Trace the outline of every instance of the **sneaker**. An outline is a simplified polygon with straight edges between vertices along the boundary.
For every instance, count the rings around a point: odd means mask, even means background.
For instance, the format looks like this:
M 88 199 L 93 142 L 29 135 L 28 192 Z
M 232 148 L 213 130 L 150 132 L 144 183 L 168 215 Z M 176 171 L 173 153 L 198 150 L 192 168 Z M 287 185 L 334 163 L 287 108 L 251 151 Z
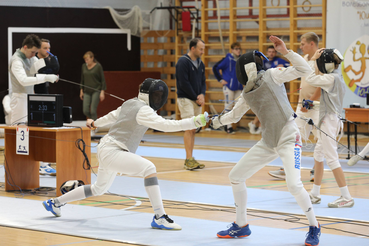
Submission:
M 319 240 L 321 233 L 321 228 L 319 223 L 318 227 L 314 226 L 309 226 L 309 231 L 306 236 L 305 245 L 308 246 L 315 246 L 319 245 Z
M 49 163 L 43 163 L 41 164 L 40 165 L 39 170 L 39 174 L 42 175 L 47 175 L 56 176 L 56 171 L 55 169 L 51 167 Z
M 262 129 L 263 128 L 259 127 L 255 129 L 255 134 L 261 134 L 262 133 Z
M 312 203 L 313 204 L 320 204 L 321 202 L 321 197 L 320 195 L 316 196 L 315 196 L 309 192 L 309 196 Z
M 225 132 L 227 132 L 228 128 L 227 125 L 225 126 L 224 127 Z
M 256 126 L 253 122 L 249 122 L 248 124 L 249 128 L 249 132 L 252 134 L 256 134 Z
M 267 173 L 273 177 L 285 180 L 285 173 L 284 168 L 280 168 L 279 170 L 275 171 L 269 171 L 269 173 Z
M 193 161 L 199 166 L 195 169 L 202 169 L 206 166 L 205 165 L 200 163 L 196 160 L 193 158 L 190 158 L 194 160 Z
M 196 161 L 195 161 L 193 157 L 189 159 L 186 159 L 184 165 L 184 169 L 189 170 L 191 170 L 199 168 L 199 163 Z
M 350 166 L 353 166 L 354 165 L 359 161 L 364 159 L 365 158 L 360 156 L 360 155 L 356 155 L 352 157 L 351 157 L 349 161 L 346 163 Z
M 202 129 L 202 127 L 200 127 L 196 129 L 195 133 L 199 133 Z
M 239 227 L 234 221 L 229 228 L 229 229 L 221 231 L 218 232 L 217 235 L 219 238 L 237 238 L 246 237 L 250 235 L 251 234 L 251 230 L 249 228 L 249 224 L 243 227 Z
M 330 203 L 328 203 L 328 207 L 333 208 L 340 208 L 353 207 L 354 205 L 354 200 L 353 198 L 349 199 L 345 199 L 345 198 L 341 196 L 341 197 Z
M 310 172 L 310 182 L 314 182 L 314 175 L 315 171 L 313 168 Z
M 229 127 L 226 132 L 229 134 L 235 134 L 235 132 L 232 127 Z
M 153 220 L 151 224 L 151 227 L 155 229 L 175 230 L 181 230 L 182 228 L 181 226 L 175 223 L 174 222 L 173 220 L 168 217 L 168 215 L 164 214 L 164 215 L 157 219 L 156 216 L 157 215 L 154 215 Z
M 59 206 L 58 208 L 55 204 L 54 199 L 50 199 L 46 201 L 45 201 L 42 203 L 46 210 L 49 211 L 57 217 L 60 217 L 61 215 L 61 210 Z

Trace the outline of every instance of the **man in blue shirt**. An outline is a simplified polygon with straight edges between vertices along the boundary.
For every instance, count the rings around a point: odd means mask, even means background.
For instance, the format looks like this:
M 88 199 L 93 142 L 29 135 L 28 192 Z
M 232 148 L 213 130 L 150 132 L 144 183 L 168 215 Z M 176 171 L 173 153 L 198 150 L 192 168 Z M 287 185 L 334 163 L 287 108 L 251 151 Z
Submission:
M 286 67 L 290 66 L 290 63 L 287 61 L 283 59 L 276 56 L 277 53 L 274 47 L 275 46 L 269 46 L 267 49 L 267 56 L 269 60 L 270 61 L 264 60 L 263 61 L 265 70 L 272 68 L 281 67 Z

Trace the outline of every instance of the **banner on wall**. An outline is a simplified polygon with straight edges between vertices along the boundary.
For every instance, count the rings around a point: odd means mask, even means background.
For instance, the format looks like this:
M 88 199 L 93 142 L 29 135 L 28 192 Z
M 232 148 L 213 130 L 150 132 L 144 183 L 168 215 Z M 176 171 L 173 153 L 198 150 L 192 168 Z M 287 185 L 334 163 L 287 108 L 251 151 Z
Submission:
M 369 92 L 369 35 L 363 35 L 355 40 L 349 45 L 345 51 L 344 56 L 344 60 L 341 66 L 342 74 L 345 82 L 349 89 L 354 92 L 357 96 L 366 98 L 366 97 Z
M 327 0 L 327 48 L 336 48 L 341 51 L 344 57 L 341 67 L 343 78 L 347 87 L 346 94 L 344 100 L 344 108 L 348 107 L 353 103 L 358 103 L 362 106 L 366 106 L 366 98 L 369 91 L 369 0 L 344 0 L 340 1 L 334 0 Z

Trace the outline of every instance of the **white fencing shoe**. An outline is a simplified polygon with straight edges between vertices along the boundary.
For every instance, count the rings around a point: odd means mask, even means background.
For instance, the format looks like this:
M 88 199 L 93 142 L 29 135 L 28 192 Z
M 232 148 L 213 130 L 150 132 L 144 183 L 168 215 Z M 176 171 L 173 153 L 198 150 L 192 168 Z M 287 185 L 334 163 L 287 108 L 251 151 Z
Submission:
M 152 228 L 157 229 L 174 230 L 181 230 L 182 228 L 181 226 L 175 223 L 174 222 L 173 220 L 168 217 L 168 215 L 164 214 L 164 215 L 157 219 L 156 216 L 157 215 L 154 215 L 153 220 L 151 224 Z
M 45 201 L 42 203 L 46 210 L 49 211 L 57 217 L 60 217 L 61 215 L 61 210 L 59 206 L 58 208 L 55 204 L 54 199 L 50 199 L 46 201 Z
M 251 120 L 248 124 L 249 128 L 249 132 L 252 134 L 257 134 L 256 131 L 256 126 Z
M 360 156 L 360 155 L 356 155 L 352 157 L 351 157 L 349 161 L 346 163 L 350 166 L 353 166 L 354 165 L 359 161 L 364 159 L 365 158 Z
M 312 203 L 313 204 L 320 204 L 321 202 L 321 197 L 320 195 L 316 196 L 312 195 L 310 191 L 309 194 L 309 196 Z
M 285 180 L 286 175 L 285 174 L 284 168 L 280 168 L 279 170 L 273 171 L 269 171 L 268 174 L 273 177 Z
M 345 198 L 341 196 L 341 197 L 330 203 L 328 203 L 328 207 L 333 208 L 340 208 L 353 207 L 354 205 L 354 200 L 353 198 L 349 199 L 345 199 Z

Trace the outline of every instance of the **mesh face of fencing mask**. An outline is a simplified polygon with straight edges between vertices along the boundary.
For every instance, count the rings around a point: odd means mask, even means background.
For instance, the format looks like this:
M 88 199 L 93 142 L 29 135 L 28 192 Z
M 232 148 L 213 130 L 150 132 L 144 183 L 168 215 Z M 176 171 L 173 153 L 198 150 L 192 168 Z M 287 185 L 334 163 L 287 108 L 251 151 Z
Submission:
M 84 182 L 81 180 L 70 180 L 65 182 L 61 185 L 60 190 L 63 195 L 64 194 L 80 186 L 84 185 Z
M 253 79 L 256 78 L 257 72 L 261 70 L 263 70 L 263 64 L 262 57 L 267 60 L 269 59 L 263 54 L 263 53 L 256 50 L 254 50 L 241 55 L 236 64 L 236 72 L 237 78 L 240 83 L 244 85 L 246 85 L 248 81 Z
M 138 97 L 141 98 L 146 98 L 146 100 L 144 99 L 149 105 L 149 106 L 155 110 L 155 111 L 159 109 L 166 103 L 168 96 L 168 88 L 165 82 L 161 80 L 157 79 L 155 79 L 147 78 L 142 84 L 140 90 L 140 94 L 145 94 L 149 96 Z

